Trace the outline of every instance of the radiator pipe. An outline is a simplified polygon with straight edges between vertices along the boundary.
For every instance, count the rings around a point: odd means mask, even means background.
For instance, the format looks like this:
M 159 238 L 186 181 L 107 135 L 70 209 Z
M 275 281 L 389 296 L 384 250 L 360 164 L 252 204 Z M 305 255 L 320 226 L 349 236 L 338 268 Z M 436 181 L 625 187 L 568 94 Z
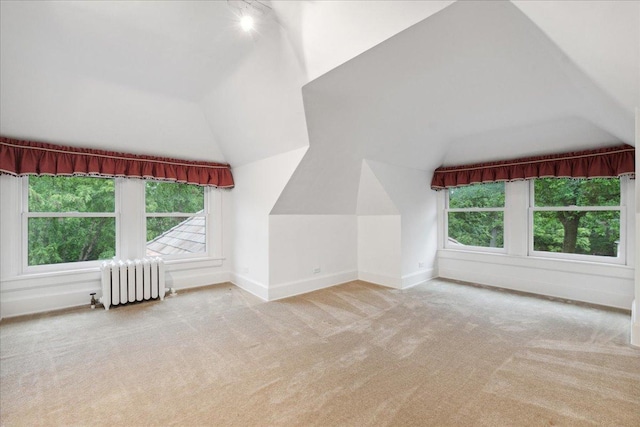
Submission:
M 169 294 L 169 296 L 176 296 L 177 294 L 175 288 L 171 287 L 169 288 L 165 288 L 165 292 Z
M 92 293 L 90 293 L 91 298 L 90 303 L 90 307 L 91 309 L 95 309 L 97 302 L 95 298 L 96 293 L 94 292 Z

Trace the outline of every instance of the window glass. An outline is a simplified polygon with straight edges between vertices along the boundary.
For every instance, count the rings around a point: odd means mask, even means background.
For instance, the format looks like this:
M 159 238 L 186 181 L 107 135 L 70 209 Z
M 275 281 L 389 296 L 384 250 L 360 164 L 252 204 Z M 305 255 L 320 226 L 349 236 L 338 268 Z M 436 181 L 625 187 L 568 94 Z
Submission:
M 115 212 L 115 188 L 113 179 L 86 177 L 44 176 L 31 176 L 29 180 L 28 207 L 29 212 Z
M 145 195 L 146 213 L 169 213 L 173 212 L 192 213 L 198 212 L 204 210 L 204 187 L 196 185 L 188 184 L 167 182 L 147 181 Z
M 533 230 L 533 250 L 556 253 L 618 257 L 621 237 L 620 180 L 616 178 L 598 178 L 589 180 L 567 179 L 538 179 L 534 181 Z
M 534 180 L 534 205 L 538 207 L 555 206 L 620 206 L 620 182 L 619 178 L 597 178 L 585 180 L 564 178 L 546 178 Z
M 504 207 L 505 201 L 505 187 L 504 182 L 479 184 L 449 189 L 449 208 L 468 208 L 499 207 Z
M 447 247 L 456 247 L 469 246 L 491 248 L 504 248 L 504 220 L 505 186 L 502 182 L 494 183 L 480 184 L 449 189 L 447 240 Z
M 485 247 L 500 248 L 504 246 L 504 212 L 449 212 L 449 242 L 453 244 Z
M 116 240 L 114 179 L 83 177 L 28 177 L 27 226 L 27 265 L 31 266 L 51 264 L 91 261 L 112 258 L 115 254 Z
M 206 239 L 207 231 L 206 216 L 204 210 L 204 187 L 195 185 L 175 183 L 148 181 L 146 185 L 146 234 L 147 240 L 145 253 L 149 256 L 186 256 L 206 253 Z
M 534 250 L 552 252 L 617 257 L 620 240 L 620 211 L 536 211 L 533 216 L 534 238 Z
M 28 218 L 28 266 L 76 262 L 109 259 L 115 256 L 115 218 L 104 217 L 100 218 L 62 217 L 49 218 L 45 217 Z

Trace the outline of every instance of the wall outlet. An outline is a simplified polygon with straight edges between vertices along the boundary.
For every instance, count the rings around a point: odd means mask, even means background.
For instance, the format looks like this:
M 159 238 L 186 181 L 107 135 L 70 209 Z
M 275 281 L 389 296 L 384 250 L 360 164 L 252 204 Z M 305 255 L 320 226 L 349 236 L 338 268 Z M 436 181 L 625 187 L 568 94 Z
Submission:
M 425 267 L 425 263 L 423 262 L 418 262 L 418 268 L 423 268 Z
M 248 266 L 244 266 L 242 269 L 242 272 L 245 274 L 250 272 L 250 268 Z
M 319 274 L 321 272 L 321 268 L 319 267 L 317 267 L 313 269 L 313 274 Z

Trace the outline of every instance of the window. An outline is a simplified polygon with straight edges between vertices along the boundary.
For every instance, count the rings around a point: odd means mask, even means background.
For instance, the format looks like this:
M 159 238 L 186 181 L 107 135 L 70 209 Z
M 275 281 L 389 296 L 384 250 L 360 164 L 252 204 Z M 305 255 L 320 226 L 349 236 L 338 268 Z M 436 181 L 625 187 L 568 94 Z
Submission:
M 497 182 L 447 189 L 448 197 L 446 215 L 447 224 L 445 228 L 447 233 L 445 246 L 449 248 L 463 248 L 467 246 L 499 249 L 504 247 L 504 224 L 505 186 L 504 182 Z
M 151 256 L 188 256 L 196 254 L 201 256 L 207 252 L 207 231 L 204 186 L 167 182 L 147 181 L 145 192 L 146 216 L 146 255 Z
M 43 176 L 39 177 L 28 177 L 26 188 L 28 194 L 24 198 L 26 205 L 23 212 L 27 245 L 25 258 L 27 266 L 33 266 L 101 260 L 115 256 L 116 238 L 115 190 L 113 179 L 86 177 Z
M 200 262 L 204 258 L 216 262 L 222 259 L 222 223 L 213 220 L 219 218 L 222 206 L 221 193 L 204 186 L 123 178 L 106 178 L 79 176 L 27 176 L 3 181 L 3 191 L 7 190 L 3 212 L 15 226 L 8 227 L 3 218 L 2 246 L 11 260 L 6 263 L 11 274 L 45 273 L 97 268 L 103 260 L 141 258 L 145 256 L 160 256 L 169 260 L 185 260 L 189 262 Z
M 531 180 L 530 232 L 530 254 L 567 258 L 596 260 L 601 259 L 611 262 L 624 262 L 623 238 L 624 234 L 621 229 L 622 218 L 620 178 L 599 178 L 587 180 L 549 178 Z

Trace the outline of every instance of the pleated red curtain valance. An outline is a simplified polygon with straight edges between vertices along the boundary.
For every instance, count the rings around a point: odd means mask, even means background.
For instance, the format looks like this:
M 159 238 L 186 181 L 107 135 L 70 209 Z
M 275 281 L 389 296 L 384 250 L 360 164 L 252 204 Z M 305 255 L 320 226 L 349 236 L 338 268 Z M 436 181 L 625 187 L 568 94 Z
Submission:
M 432 179 L 431 188 L 437 190 L 479 183 L 506 181 L 513 181 L 547 177 L 574 178 L 619 177 L 625 175 L 635 175 L 635 148 L 627 145 L 592 150 L 510 160 L 486 163 L 436 168 Z
M 14 139 L 0 136 L 0 172 L 17 176 L 28 175 L 84 175 L 106 177 L 131 177 L 163 180 L 224 188 L 233 188 L 234 182 L 229 164 L 181 160 L 169 158 L 138 155 L 56 145 L 45 143 Z

